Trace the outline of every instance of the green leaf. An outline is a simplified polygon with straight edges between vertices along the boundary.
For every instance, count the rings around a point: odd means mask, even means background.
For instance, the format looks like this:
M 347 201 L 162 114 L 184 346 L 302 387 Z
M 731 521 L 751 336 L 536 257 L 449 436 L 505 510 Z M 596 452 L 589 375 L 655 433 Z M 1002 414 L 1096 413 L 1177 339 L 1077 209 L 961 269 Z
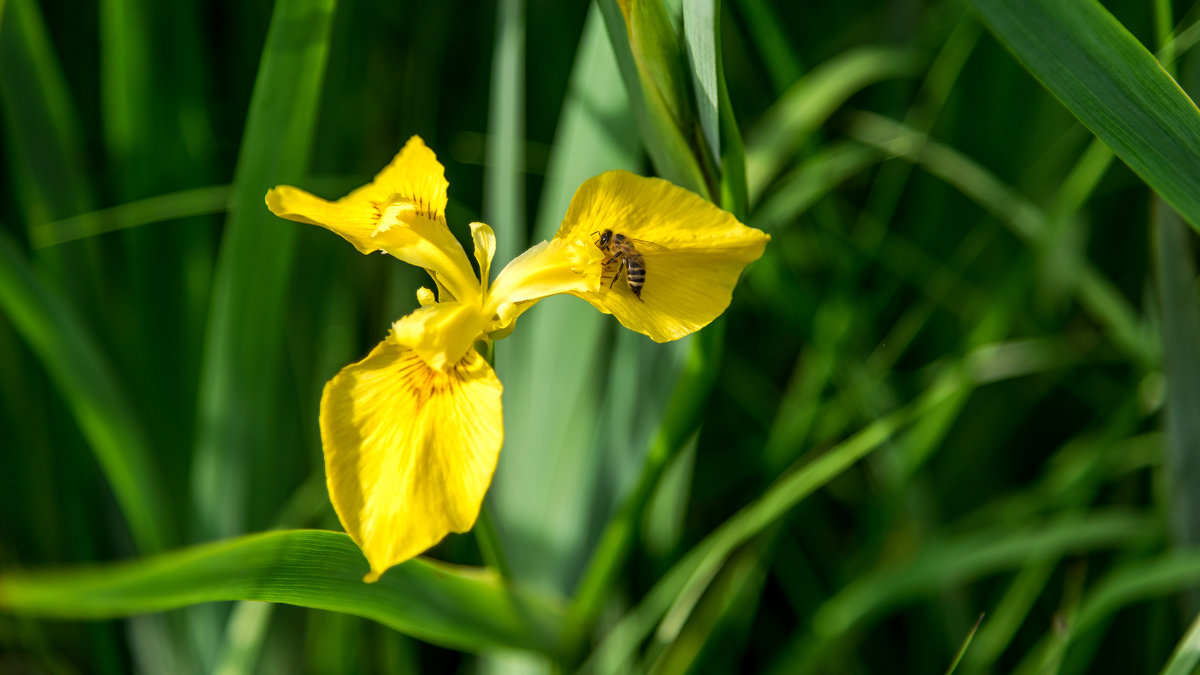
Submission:
M 1167 485 L 1168 515 L 1175 544 L 1185 547 L 1200 544 L 1200 497 L 1195 488 L 1200 477 L 1200 417 L 1194 413 L 1200 409 L 1200 325 L 1200 298 L 1195 287 L 1196 273 L 1189 240 L 1194 239 L 1175 212 L 1158 197 L 1154 204 L 1153 240 L 1156 276 L 1161 305 L 1162 336 L 1167 390 L 1165 421 L 1166 440 L 1165 477 Z
M 1105 143 L 1194 227 L 1200 229 L 1200 111 L 1152 55 L 1131 33 L 1095 0 L 1056 2 L 1045 0 L 971 0 L 991 30 L 1023 64 L 1064 106 Z
M 7 573 L 0 575 L 0 610 L 24 615 L 76 619 L 98 619 L 161 611 L 199 603 L 236 600 L 277 602 L 362 616 L 435 644 L 467 651 L 491 647 L 531 650 L 562 657 L 576 637 L 566 623 L 563 608 L 545 598 L 505 587 L 491 575 L 477 570 L 417 559 L 391 569 L 374 585 L 361 581 L 367 567 L 358 547 L 343 533 L 313 530 L 294 530 L 263 533 L 202 545 L 141 560 L 105 566 L 67 570 Z
M 683 0 L 683 25 L 696 107 L 701 131 L 709 149 L 714 153 L 713 160 L 719 160 L 719 151 L 721 144 L 718 122 L 718 73 L 720 64 L 718 46 L 718 18 L 719 6 L 717 0 Z
M 790 45 L 785 23 L 781 21 L 776 12 L 766 0 L 737 0 L 735 3 L 748 35 L 749 42 L 755 45 L 763 61 L 776 94 L 781 93 L 797 79 L 804 70 L 794 52 L 794 47 Z
M 1034 204 L 1007 187 L 982 166 L 950 147 L 936 142 L 904 125 L 869 112 L 854 115 L 847 132 L 851 138 L 908 159 L 956 188 L 994 215 L 1018 237 L 1036 247 L 1045 246 L 1050 229 L 1046 214 Z M 1151 368 L 1159 360 L 1156 347 L 1145 334 L 1132 307 L 1107 278 L 1086 261 L 1080 261 L 1077 295 L 1082 306 L 1108 329 L 1110 340 L 1144 368 Z
M 227 208 L 231 191 L 229 185 L 216 185 L 207 187 L 194 188 L 157 196 L 50 222 L 34 224 L 30 229 L 30 237 L 33 247 L 38 248 L 52 246 L 112 231 L 126 229 L 154 223 L 176 220 L 193 216 L 220 213 Z
M 19 187 L 15 192 L 21 202 L 26 220 L 31 224 L 75 215 L 88 208 L 91 201 L 87 168 L 79 124 L 62 71 L 58 63 L 37 4 L 31 0 L 13 0 L 4 6 L 3 22 L 0 26 L 0 103 L 3 107 L 5 126 L 5 144 L 9 146 L 17 169 L 11 172 Z
M 720 205 L 741 220 L 746 220 L 749 212 L 749 195 L 746 171 L 746 154 L 739 124 L 734 112 L 727 85 L 722 49 L 719 6 L 714 12 L 712 31 L 714 35 L 718 107 L 719 138 L 720 144 L 717 150 L 720 158 L 719 169 Z
M 815 203 L 845 181 L 883 160 L 885 155 L 877 149 L 847 142 L 832 142 L 809 155 L 800 165 L 777 180 L 778 188 L 761 201 L 753 213 L 750 221 L 754 226 L 774 234 L 803 214 Z
M 711 190 L 694 149 L 692 105 L 683 71 L 684 55 L 673 27 L 660 0 L 631 1 L 632 8 L 627 16 L 617 0 L 596 0 L 603 14 L 608 33 L 639 127 L 641 139 L 658 173 L 671 182 L 711 199 Z
M 1175 594 L 1200 583 L 1200 551 L 1194 548 L 1165 554 L 1150 559 L 1133 562 L 1122 566 L 1106 576 L 1083 597 L 1070 635 L 1071 639 L 1078 639 L 1089 630 L 1096 628 L 1123 608 L 1133 603 L 1157 597 Z
M 0 236 L 0 308 L 38 356 L 66 401 L 105 474 L 140 549 L 144 551 L 160 550 L 174 529 L 144 430 L 112 370 L 88 331 L 69 303 L 39 282 L 22 255 L 7 237 Z
M 673 605 L 698 597 L 737 548 L 787 513 L 794 506 L 889 440 L 914 420 L 944 403 L 967 384 L 965 375 L 951 368 L 910 406 L 883 417 L 811 461 L 797 467 L 776 481 L 761 497 L 740 510 L 687 554 L 664 575 L 634 609 L 615 625 L 584 666 L 585 672 L 593 672 L 604 664 L 621 663 L 631 654 Z M 581 601 L 576 598 L 577 609 Z
M 952 675 L 960 664 L 983 620 L 984 616 L 982 613 L 967 635 L 946 672 L 946 675 Z
M 912 597 L 1000 570 L 1023 566 L 1033 562 L 1057 559 L 1068 553 L 1110 547 L 1120 547 L 1162 537 L 1153 517 L 1125 511 L 1065 515 L 1050 522 L 1035 525 L 1015 524 L 1009 528 L 978 531 L 942 542 L 925 544 L 920 549 L 920 554 L 905 564 L 882 567 L 872 574 L 860 578 L 829 599 L 813 617 L 812 629 L 821 641 L 828 641 L 847 632 L 867 617 Z
M 684 46 L 663 0 L 620 0 L 616 3 L 620 8 L 633 57 L 637 65 L 645 92 L 661 101 L 673 119 L 676 127 L 687 137 L 696 117 L 687 67 L 688 58 Z
M 152 175 L 156 150 L 153 135 L 147 132 L 160 109 L 154 107 L 160 102 L 153 87 L 151 71 L 154 63 L 147 7 L 141 0 L 102 0 L 99 4 L 100 52 L 101 86 L 105 143 L 112 174 L 124 194 L 140 196 L 147 174 Z
M 524 132 L 525 4 L 522 0 L 500 0 L 496 13 L 496 31 L 492 59 L 492 75 L 490 88 L 484 200 L 485 221 L 494 229 L 497 240 L 495 258 L 499 261 L 510 261 L 524 248 L 526 240 L 523 136 Z
M 1177 645 L 1170 658 L 1161 671 L 1161 675 L 1194 675 L 1200 662 L 1200 614 L 1193 621 L 1187 632 Z
M 818 66 L 789 88 L 749 131 L 746 140 L 746 167 L 751 203 L 756 203 L 776 175 L 810 135 L 851 96 L 869 85 L 885 80 L 918 75 L 925 59 L 910 50 L 880 47 L 859 47 L 847 51 Z
M 263 204 L 266 191 L 277 184 L 301 182 L 307 165 L 325 66 L 335 0 L 277 0 L 254 89 L 234 181 L 229 216 L 216 269 L 199 396 L 199 413 L 193 475 L 193 486 L 201 532 L 206 538 L 243 532 L 249 456 L 273 446 L 270 423 L 284 339 L 283 315 L 298 226 L 273 216 Z

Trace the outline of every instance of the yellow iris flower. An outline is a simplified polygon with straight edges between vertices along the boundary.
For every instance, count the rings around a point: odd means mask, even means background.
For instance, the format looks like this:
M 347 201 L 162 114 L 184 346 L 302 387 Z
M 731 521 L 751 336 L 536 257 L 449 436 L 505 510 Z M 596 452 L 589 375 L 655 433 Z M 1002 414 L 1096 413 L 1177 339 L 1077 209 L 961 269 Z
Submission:
M 586 181 L 575 194 L 558 234 L 516 257 L 488 284 L 496 237 L 484 223 L 470 224 L 479 275 L 445 221 L 448 182 L 433 152 L 415 135 L 373 181 L 332 203 L 291 186 L 279 186 L 266 193 L 267 207 L 278 216 L 327 228 L 351 242 L 362 254 L 381 251 L 428 271 L 438 291 L 418 290 L 420 308 L 395 322 L 386 338 L 363 360 L 344 368 L 324 387 L 320 419 L 328 491 L 342 525 L 364 553 L 371 567 L 365 581 L 374 581 L 390 567 L 422 553 L 451 532 L 465 532 L 474 525 L 495 468 L 503 438 L 500 383 L 488 362 L 476 350 L 476 344 L 506 337 L 518 316 L 541 298 L 562 292 L 577 295 L 630 328 L 660 342 L 678 339 L 708 324 L 726 309 L 742 268 L 760 256 L 769 237 L 697 196 L 662 180 L 613 170 Z M 624 281 L 613 279 L 618 264 L 608 264 L 594 234 L 607 229 L 658 245 L 644 249 L 646 280 L 639 300 Z

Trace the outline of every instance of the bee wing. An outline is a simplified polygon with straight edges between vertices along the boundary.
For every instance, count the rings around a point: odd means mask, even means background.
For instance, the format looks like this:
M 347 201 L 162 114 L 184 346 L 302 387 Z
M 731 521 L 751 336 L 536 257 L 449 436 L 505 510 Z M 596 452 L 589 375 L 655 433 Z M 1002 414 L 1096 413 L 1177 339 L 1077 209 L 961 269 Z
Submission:
M 670 250 L 669 248 L 663 245 L 648 241 L 630 237 L 629 239 L 635 244 L 639 251 L 646 252 L 666 252 Z

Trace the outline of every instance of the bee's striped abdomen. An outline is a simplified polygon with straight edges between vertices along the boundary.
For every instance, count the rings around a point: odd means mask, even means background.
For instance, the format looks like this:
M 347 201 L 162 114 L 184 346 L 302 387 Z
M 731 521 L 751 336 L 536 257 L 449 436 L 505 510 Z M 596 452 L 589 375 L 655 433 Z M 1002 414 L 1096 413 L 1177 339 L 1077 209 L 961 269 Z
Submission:
M 626 256 L 626 273 L 628 286 L 635 296 L 640 300 L 641 291 L 645 281 L 646 272 L 644 260 L 643 256 L 639 253 L 631 251 Z

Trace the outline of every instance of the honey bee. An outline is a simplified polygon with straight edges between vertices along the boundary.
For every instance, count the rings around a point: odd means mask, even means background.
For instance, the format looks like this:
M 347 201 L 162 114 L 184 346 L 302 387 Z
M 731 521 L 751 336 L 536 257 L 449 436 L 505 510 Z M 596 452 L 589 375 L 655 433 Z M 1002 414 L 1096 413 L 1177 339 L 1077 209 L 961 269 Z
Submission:
M 614 233 L 612 229 L 606 229 L 601 232 L 594 232 L 593 235 L 599 235 L 597 246 L 609 257 L 601 262 L 606 275 L 612 264 L 616 263 L 618 266 L 609 285 L 611 289 L 623 271 L 630 290 L 640 302 L 646 275 L 646 266 L 643 254 L 635 247 L 635 243 L 645 250 L 656 251 L 667 250 L 663 246 L 642 240 L 634 239 L 621 233 Z

